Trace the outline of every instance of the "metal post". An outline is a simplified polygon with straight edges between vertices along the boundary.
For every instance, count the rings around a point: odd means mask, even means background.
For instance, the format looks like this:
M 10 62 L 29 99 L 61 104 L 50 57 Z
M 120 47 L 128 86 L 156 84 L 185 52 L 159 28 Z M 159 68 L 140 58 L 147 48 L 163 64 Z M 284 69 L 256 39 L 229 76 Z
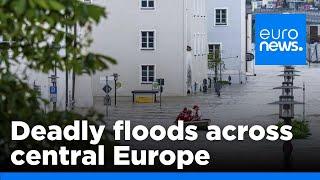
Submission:
M 75 93 L 76 79 L 76 75 L 74 71 L 74 70 L 73 68 L 72 77 L 72 110 L 74 109 L 75 103 Z M 74 44 L 74 48 L 78 47 L 77 46 L 77 25 L 74 25 L 74 37 L 75 35 Z
M 219 71 L 220 75 L 220 84 L 222 80 L 222 63 L 220 61 L 219 67 L 220 73 Z
M 57 95 L 57 78 L 59 78 L 55 75 L 52 75 L 48 78 L 50 79 L 50 83 L 53 85 L 50 85 L 50 102 L 54 103 L 53 104 L 53 111 L 56 111 L 56 107 Z M 54 92 L 51 92 L 51 87 L 55 88 L 54 89 Z M 55 95 L 52 95 L 53 94 Z
M 312 60 L 311 53 L 311 48 L 309 44 L 308 49 L 308 62 L 309 68 L 311 65 Z
M 117 104 L 117 82 L 119 75 L 116 73 L 113 74 L 114 80 L 114 86 L 115 90 L 114 93 L 115 99 L 114 102 L 115 100 L 114 104 L 116 108 Z
M 58 103 L 54 102 L 53 103 L 53 110 L 56 111 L 56 104 Z M 56 79 L 53 83 L 53 85 L 56 89 L 57 88 L 57 84 Z M 56 76 L 55 75 L 55 77 L 56 77 Z
M 116 88 L 117 84 L 117 80 L 115 78 L 114 80 L 114 84 L 115 92 L 114 90 L 115 95 L 114 93 L 115 97 L 114 104 L 116 108 L 117 105 L 117 86 Z
M 65 52 L 65 65 L 66 69 L 65 76 L 66 80 L 65 81 L 66 85 L 65 83 L 66 86 L 65 91 L 65 111 L 68 111 L 69 97 L 68 90 L 69 92 L 68 82 L 69 84 L 68 69 L 68 49 L 67 45 L 68 43 L 67 41 L 68 37 L 67 39 L 68 33 L 68 26 L 66 26 L 65 29 L 66 36 L 65 39 L 65 45 L 66 43 Z
M 160 85 L 160 110 L 162 107 L 162 95 L 163 87 L 164 86 Z
M 242 81 L 242 76 L 241 78 L 242 73 L 241 75 L 242 71 L 241 73 L 242 66 L 241 68 L 242 65 L 241 58 L 239 60 L 239 84 L 243 84 L 241 83 Z
M 316 63 L 319 63 L 318 48 L 318 44 L 315 44 L 315 48 L 316 58 Z
M 55 62 L 55 66 L 54 73 L 54 77 L 58 78 L 57 77 L 57 74 L 56 61 Z M 53 103 L 53 110 L 56 111 L 56 104 L 58 103 L 54 102 Z M 57 88 L 57 81 L 56 80 L 52 83 L 53 85 L 53 86 Z

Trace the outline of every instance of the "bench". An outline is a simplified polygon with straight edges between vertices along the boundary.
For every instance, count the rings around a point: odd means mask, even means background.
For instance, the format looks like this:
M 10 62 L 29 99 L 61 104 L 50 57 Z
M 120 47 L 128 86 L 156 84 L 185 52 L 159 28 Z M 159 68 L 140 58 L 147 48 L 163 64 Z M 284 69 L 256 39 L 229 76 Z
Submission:
M 138 94 L 150 94 L 154 95 L 154 102 L 157 102 L 157 95 L 159 92 L 159 90 L 135 90 L 133 91 L 132 92 L 132 102 L 135 103 L 135 96 Z

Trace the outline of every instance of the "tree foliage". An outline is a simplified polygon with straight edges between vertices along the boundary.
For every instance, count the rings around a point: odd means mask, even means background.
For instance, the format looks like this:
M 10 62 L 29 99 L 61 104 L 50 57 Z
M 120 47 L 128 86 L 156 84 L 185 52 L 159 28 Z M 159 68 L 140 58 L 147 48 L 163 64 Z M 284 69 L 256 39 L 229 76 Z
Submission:
M 45 146 L 23 142 L 14 142 L 10 141 L 11 135 L 11 121 L 15 120 L 24 121 L 31 125 L 39 124 L 43 124 L 47 125 L 52 124 L 59 125 L 63 127 L 68 124 L 72 124 L 74 118 L 87 118 L 93 124 L 97 125 L 103 123 L 101 116 L 90 115 L 82 116 L 68 112 L 55 112 L 45 113 L 40 105 L 47 102 L 40 98 L 36 91 L 29 87 L 25 80 L 27 79 L 26 74 L 18 75 L 14 73 L 13 69 L 23 63 L 26 69 L 30 69 L 45 73 L 52 71 L 56 68 L 62 71 L 71 70 L 76 74 L 91 74 L 101 70 L 107 69 L 109 65 L 117 63 L 114 59 L 106 55 L 94 53 L 89 51 L 92 40 L 90 36 L 93 25 L 99 23 L 101 19 L 106 17 L 105 8 L 92 4 L 85 3 L 79 0 L 0 0 L 0 34 L 3 40 L 0 44 L 0 161 L 7 161 L 11 151 L 16 148 L 25 146 L 27 144 L 28 148 L 43 147 L 47 148 L 54 145 L 49 143 Z M 73 33 L 73 27 L 77 27 L 83 34 L 81 38 Z M 107 133 L 104 138 L 107 142 Z
M 75 44 L 74 41 L 79 39 L 72 32 L 72 26 L 78 26 L 90 32 L 92 23 L 98 23 L 104 17 L 106 17 L 105 9 L 96 5 L 84 3 L 77 0 L 0 0 L 0 33 L 5 41 L 0 47 L 1 51 L 0 55 L 1 59 L 1 64 L 8 72 L 10 67 L 16 63 L 21 63 L 21 59 L 25 60 L 27 67 L 45 72 L 52 70 L 55 66 L 61 70 L 73 70 L 76 74 L 87 73 L 93 73 L 98 70 L 106 69 L 108 66 L 107 62 L 115 63 L 115 60 L 107 56 L 92 53 L 87 51 L 91 43 L 91 38 L 83 38 L 81 42 Z M 69 53 L 66 55 L 65 50 Z

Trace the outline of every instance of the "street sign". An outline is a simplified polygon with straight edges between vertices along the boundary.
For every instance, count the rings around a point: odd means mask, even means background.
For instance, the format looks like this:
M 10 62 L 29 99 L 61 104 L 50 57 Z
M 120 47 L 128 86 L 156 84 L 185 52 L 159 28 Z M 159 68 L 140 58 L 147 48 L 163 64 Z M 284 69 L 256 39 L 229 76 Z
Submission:
M 105 83 L 106 81 L 106 77 L 100 77 L 100 79 L 99 79 L 101 83 Z M 108 76 L 108 81 L 114 81 L 114 77 L 112 76 Z
M 52 102 L 56 103 L 57 101 L 57 94 L 50 94 L 50 102 Z
M 52 102 L 56 103 L 57 101 L 57 87 L 55 86 L 50 86 L 50 102 Z
M 103 88 L 103 90 L 105 93 L 109 93 L 113 90 L 112 89 L 109 85 L 105 85 Z
M 50 86 L 50 94 L 57 94 L 57 87 L 55 86 Z
M 122 83 L 121 82 L 117 82 L 116 85 L 117 90 L 118 89 L 122 87 Z
M 104 105 L 107 106 L 111 106 L 111 97 L 108 95 L 106 95 L 104 99 Z
M 246 61 L 253 61 L 255 57 L 254 54 L 250 53 L 246 53 Z

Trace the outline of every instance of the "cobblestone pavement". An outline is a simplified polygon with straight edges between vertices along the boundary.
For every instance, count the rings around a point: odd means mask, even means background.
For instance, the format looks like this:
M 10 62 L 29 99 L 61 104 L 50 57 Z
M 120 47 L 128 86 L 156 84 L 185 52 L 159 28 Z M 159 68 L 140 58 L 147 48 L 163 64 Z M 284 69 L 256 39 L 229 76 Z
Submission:
M 185 97 L 164 97 L 161 110 L 159 104 L 131 104 L 131 97 L 120 97 L 118 100 L 118 107 L 110 107 L 109 111 L 110 117 L 106 120 L 110 129 L 116 120 L 131 120 L 132 126 L 139 124 L 149 127 L 159 124 L 167 127 L 173 124 L 176 116 L 183 107 L 196 104 L 200 106 L 204 118 L 212 119 L 212 124 L 218 125 L 222 127 L 226 125 L 252 125 L 257 124 L 265 126 L 278 123 L 278 106 L 268 104 L 277 100 L 281 92 L 272 88 L 281 85 L 282 77 L 277 77 L 283 69 L 282 67 L 261 67 L 256 70 L 257 76 L 248 77 L 248 84 L 225 86 L 222 91 L 221 97 L 217 97 L 214 93 L 202 94 Z M 190 143 L 165 141 L 160 143 L 151 141 L 145 142 L 131 142 L 132 148 L 141 148 L 156 149 L 163 148 L 190 149 L 194 150 L 205 149 L 209 151 L 215 158 L 215 162 L 222 164 L 228 159 L 244 162 L 251 158 L 257 164 L 273 159 L 279 160 L 275 165 L 282 166 L 282 142 L 253 142 L 249 140 L 241 142 L 209 142 L 205 140 L 205 132 L 199 132 L 200 138 L 195 142 Z M 295 86 L 302 86 L 304 81 L 306 84 L 306 118 L 310 123 L 312 136 L 306 140 L 294 140 L 294 152 L 295 162 L 306 162 L 310 160 L 320 159 L 319 153 L 314 153 L 320 151 L 320 66 L 314 65 L 311 67 L 296 67 L 300 72 L 300 76 L 295 79 Z M 102 98 L 95 98 L 95 109 L 101 112 L 105 112 Z M 297 118 L 302 118 L 302 105 L 298 105 L 295 109 Z M 296 90 L 294 98 L 298 101 L 302 101 L 302 90 Z M 304 155 L 309 152 L 308 156 Z

